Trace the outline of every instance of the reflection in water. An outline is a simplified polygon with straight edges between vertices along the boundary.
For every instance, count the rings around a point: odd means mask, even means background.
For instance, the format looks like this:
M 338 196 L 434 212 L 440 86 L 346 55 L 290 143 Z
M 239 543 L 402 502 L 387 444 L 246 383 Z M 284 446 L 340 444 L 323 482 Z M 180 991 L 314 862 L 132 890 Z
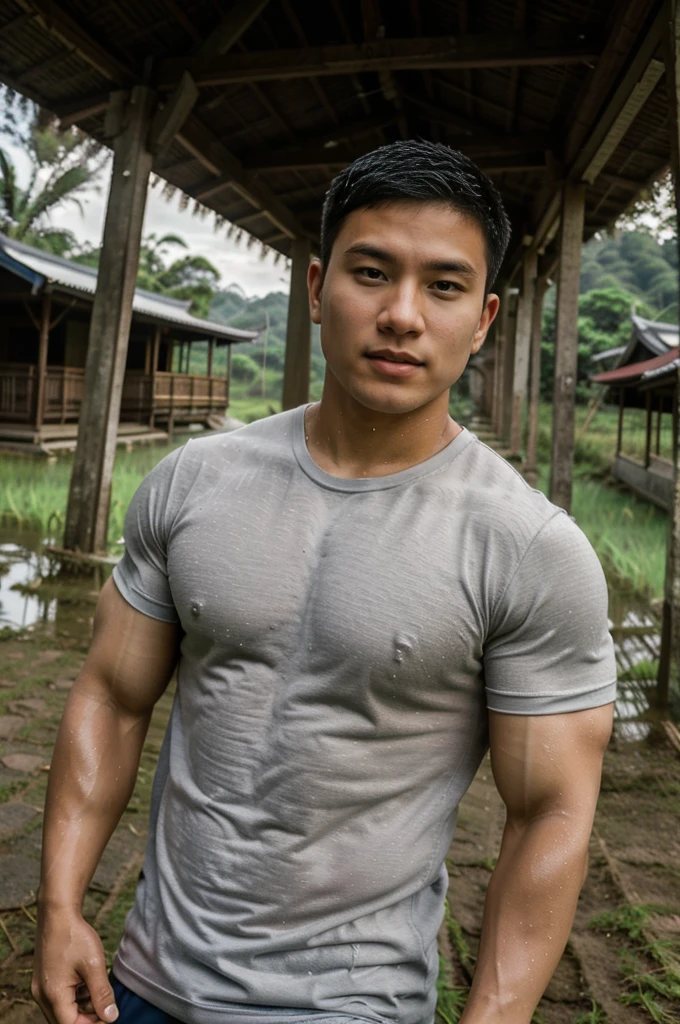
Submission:
M 0 628 L 32 630 L 40 628 L 54 634 L 61 633 L 83 637 L 89 635 L 94 607 L 99 591 L 112 568 L 106 565 L 78 566 L 77 570 L 43 551 L 41 536 L 37 533 L 13 528 L 0 528 Z
M 0 529 L 0 628 L 27 629 L 43 628 L 52 632 L 88 638 L 97 595 L 112 566 L 78 567 L 78 571 L 43 553 L 40 534 L 12 528 Z M 660 609 L 653 604 L 631 593 L 610 589 L 610 626 L 615 644 L 619 674 L 632 677 L 620 681 L 616 710 L 616 735 L 621 740 L 638 741 L 648 738 L 659 715 L 653 710 L 656 668 L 660 645 Z

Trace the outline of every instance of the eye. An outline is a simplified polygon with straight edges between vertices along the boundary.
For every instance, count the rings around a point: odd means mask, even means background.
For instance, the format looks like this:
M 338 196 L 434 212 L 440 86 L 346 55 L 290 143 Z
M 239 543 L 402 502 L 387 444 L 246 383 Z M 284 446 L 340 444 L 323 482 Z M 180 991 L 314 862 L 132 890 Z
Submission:
M 458 291 L 458 292 L 463 290 L 458 283 L 448 280 L 441 280 L 433 283 L 432 287 L 437 291 L 443 294 L 450 294 Z
M 360 267 L 356 269 L 355 273 L 359 276 L 371 281 L 376 281 L 386 279 L 384 274 L 379 268 L 367 266 L 369 267 Z

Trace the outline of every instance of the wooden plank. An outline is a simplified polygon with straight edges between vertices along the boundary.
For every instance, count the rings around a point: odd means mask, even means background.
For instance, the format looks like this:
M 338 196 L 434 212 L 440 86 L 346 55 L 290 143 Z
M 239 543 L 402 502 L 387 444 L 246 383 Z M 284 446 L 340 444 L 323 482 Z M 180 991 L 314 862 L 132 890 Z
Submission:
M 157 154 L 166 148 L 172 141 L 187 119 L 199 96 L 199 90 L 189 72 L 183 74 L 177 86 L 163 107 L 157 111 L 150 126 L 147 147 L 152 154 Z
M 232 49 L 249 27 L 268 5 L 269 0 L 238 0 L 231 8 L 219 24 L 206 38 L 200 45 L 197 52 L 203 57 L 223 54 Z
M 519 297 L 513 372 L 513 394 L 511 416 L 510 444 L 511 456 L 517 459 L 521 458 L 522 438 L 522 430 L 526 405 L 529 374 L 535 282 L 537 266 L 536 252 L 530 250 L 525 253 L 523 261 L 522 288 Z
M 346 165 L 366 152 L 366 148 L 351 142 L 338 142 L 334 145 L 314 143 L 306 145 L 299 144 L 278 148 L 266 147 L 244 153 L 241 158 L 245 168 L 255 173 L 266 171 L 284 171 Z M 517 157 L 519 163 L 530 157 L 530 166 L 546 166 L 545 152 L 555 144 L 552 137 L 538 133 L 514 134 L 486 133 L 472 137 L 468 136 L 461 140 L 461 148 L 469 158 L 482 165 L 502 165 L 516 161 L 508 161 L 508 157 Z
M 311 356 L 311 324 L 307 285 L 307 275 L 311 253 L 310 242 L 305 238 L 294 240 L 292 248 L 292 270 L 287 323 L 282 406 L 284 410 L 294 408 L 308 400 Z
M 597 60 L 601 49 L 599 26 L 567 24 L 531 33 L 475 34 L 427 38 L 378 40 L 368 43 L 237 53 L 209 58 L 172 58 L 162 62 L 158 70 L 157 83 L 160 89 L 171 89 L 187 69 L 200 87 L 263 81 L 288 80 L 315 76 L 348 75 L 359 73 L 416 70 L 457 70 L 469 68 L 560 66 Z
M 578 302 L 581 250 L 584 222 L 586 188 L 583 184 L 567 181 L 563 187 L 559 248 L 558 289 L 556 310 L 555 375 L 553 410 L 552 465 L 550 493 L 551 500 L 569 512 L 571 507 L 578 341 Z
M 114 156 L 104 230 L 102 250 L 89 334 L 83 403 L 80 411 L 77 446 L 74 460 L 67 512 L 64 547 L 87 553 L 105 550 L 106 545 L 111 483 L 121 399 L 143 220 L 152 155 L 145 147 L 156 98 L 150 89 L 138 86 L 132 90 L 126 115 L 126 126 L 114 143 Z
M 56 36 L 68 45 L 73 46 L 89 64 L 106 77 L 118 84 L 129 84 L 138 78 L 135 69 L 108 51 L 105 46 L 93 38 L 82 25 L 62 9 L 55 0 L 18 0 L 19 5 L 28 12 L 37 13 L 47 32 Z
M 189 152 L 217 177 L 229 176 L 233 183 L 232 187 L 258 209 L 262 209 L 271 220 L 275 224 L 290 237 L 308 236 L 308 232 L 302 227 L 288 207 L 278 199 L 265 183 L 257 180 L 212 132 L 195 116 L 191 116 L 178 134 L 178 140 L 185 148 Z

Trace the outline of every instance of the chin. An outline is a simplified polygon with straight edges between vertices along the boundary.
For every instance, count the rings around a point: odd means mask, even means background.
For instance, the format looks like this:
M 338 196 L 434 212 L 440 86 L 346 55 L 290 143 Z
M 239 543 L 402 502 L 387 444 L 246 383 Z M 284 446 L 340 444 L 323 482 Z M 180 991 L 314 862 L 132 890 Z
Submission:
M 413 412 L 432 402 L 436 396 L 425 393 L 421 390 L 415 391 L 405 387 L 392 386 L 376 388 L 368 387 L 348 387 L 348 391 L 355 400 L 369 410 L 380 413 L 395 415 L 402 415 Z

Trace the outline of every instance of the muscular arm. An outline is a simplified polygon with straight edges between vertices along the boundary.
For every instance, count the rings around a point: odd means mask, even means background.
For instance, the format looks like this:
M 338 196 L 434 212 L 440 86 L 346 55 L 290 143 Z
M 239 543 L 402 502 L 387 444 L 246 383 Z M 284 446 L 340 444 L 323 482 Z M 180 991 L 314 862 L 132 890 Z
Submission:
M 595 709 L 547 716 L 518 716 L 490 712 L 490 735 L 492 766 L 497 787 L 508 811 L 498 864 L 492 875 L 487 894 L 479 955 L 470 997 L 460 1024 L 528 1024 L 565 948 L 573 921 L 577 899 L 587 871 L 587 851 L 599 788 L 603 754 L 611 732 L 612 704 Z
M 154 705 L 166 688 L 176 663 L 180 631 L 178 626 L 154 620 L 134 610 L 121 596 L 111 580 L 102 590 L 95 616 L 93 640 L 87 660 L 69 695 L 53 755 L 46 805 L 33 993 L 51 1024 L 81 1024 L 99 1019 L 115 1020 L 114 1012 L 104 1013 L 113 1002 L 100 941 L 82 918 L 82 902 L 104 848 L 123 812 L 133 790 L 142 747 Z M 89 988 L 94 1009 L 92 1013 L 79 1012 L 75 988 L 83 983 Z

